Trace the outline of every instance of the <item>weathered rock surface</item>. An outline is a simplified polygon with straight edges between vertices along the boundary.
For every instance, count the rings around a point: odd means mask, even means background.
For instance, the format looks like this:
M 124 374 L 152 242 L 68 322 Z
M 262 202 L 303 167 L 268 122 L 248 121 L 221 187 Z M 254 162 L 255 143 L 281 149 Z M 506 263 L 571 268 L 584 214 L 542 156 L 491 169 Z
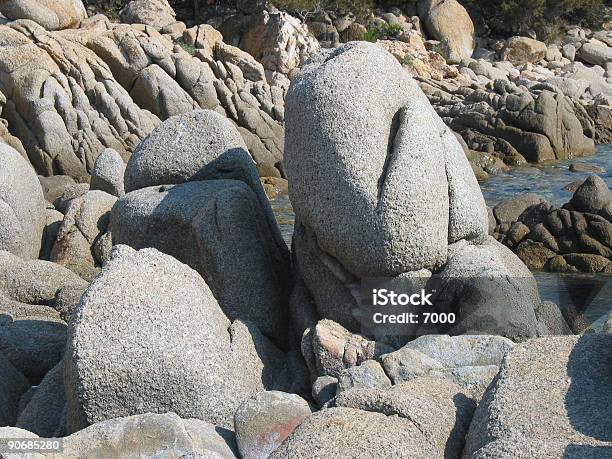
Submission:
M 122 22 L 130 24 L 143 24 L 151 26 L 157 29 L 160 29 L 175 22 L 176 20 L 176 15 L 172 7 L 168 4 L 167 0 L 130 0 L 119 12 L 119 16 Z
M 115 244 L 126 244 L 136 248 L 155 247 L 195 269 L 204 277 L 224 311 L 231 320 L 240 319 L 252 321 L 267 335 L 282 342 L 287 331 L 285 323 L 290 275 L 287 247 L 283 241 L 259 181 L 254 182 L 263 198 L 259 199 L 249 186 L 238 180 L 207 180 L 185 183 L 174 186 L 150 187 L 131 192 L 117 202 L 111 214 L 111 233 Z M 256 175 L 251 163 L 252 176 Z
M 502 59 L 509 61 L 515 65 L 519 65 L 523 64 L 536 62 L 545 58 L 546 57 L 547 49 L 546 44 L 537 40 L 528 37 L 516 36 L 508 40 L 502 54 Z
M 303 420 L 310 416 L 311 410 L 307 402 L 297 395 L 274 391 L 266 391 L 258 394 L 244 401 L 237 409 L 234 416 L 234 424 L 237 446 L 242 458 L 247 459 L 260 459 L 267 458 Z
M 28 163 L 16 150 L 4 143 L 0 143 L 0 250 L 6 250 L 20 257 L 28 259 L 37 259 L 41 248 L 43 229 L 46 223 L 45 204 L 41 187 L 35 172 Z
M 14 425 L 17 418 L 18 406 L 20 397 L 29 389 L 30 385 L 26 377 L 19 372 L 4 355 L 0 354 L 0 423 L 2 426 L 9 425 Z
M 28 19 L 34 21 L 47 30 L 58 30 L 78 26 L 79 22 L 88 17 L 85 8 L 81 0 L 8 0 L 0 3 L 0 11 L 5 17 L 13 20 L 22 19 Z
M 118 198 L 103 191 L 94 190 L 70 201 L 54 242 L 50 257 L 50 260 L 69 269 L 84 279 L 91 280 L 96 276 L 109 254 L 112 244 L 111 237 L 107 234 L 111 210 Z
M 185 417 L 194 417 L 224 426 L 231 426 L 235 409 L 245 397 L 265 389 L 281 389 L 286 382 L 283 354 L 264 338 L 254 326 L 239 322 L 229 323 L 205 282 L 196 272 L 172 258 L 153 249 L 136 251 L 126 246 L 116 246 L 111 259 L 89 287 L 71 321 L 66 356 L 65 379 L 68 408 L 68 426 L 71 433 L 93 423 L 117 417 L 143 413 L 173 411 Z
M 228 459 L 234 459 L 237 454 L 233 432 L 197 419 L 182 419 L 173 412 L 163 414 L 149 413 L 113 419 L 98 423 L 64 438 L 62 455 L 66 457 L 85 457 L 93 459 L 108 459 L 110 454 L 114 457 L 206 457 Z M 0 438 L 37 438 L 35 434 L 21 429 L 0 427 Z
M 17 420 L 16 427 L 21 428 L 36 434 L 41 437 L 53 437 L 60 426 L 62 419 L 62 415 L 66 402 L 63 378 L 64 364 L 61 362 L 46 374 L 29 402 L 19 416 Z
M 332 455 L 358 457 L 376 456 L 382 451 L 393 457 L 443 457 L 460 458 L 464 434 L 467 430 L 475 405 L 474 401 L 464 395 L 459 387 L 449 383 L 424 379 L 387 389 L 356 389 L 344 392 L 335 400 L 336 407 L 323 410 L 313 414 L 300 425 L 270 457 L 275 458 L 295 457 L 299 458 L 321 455 Z
M 465 455 L 472 458 L 507 457 L 559 457 L 569 454 L 578 457 L 605 457 L 612 444 L 612 424 L 606 408 L 612 403 L 611 380 L 611 366 L 612 335 L 587 334 L 582 336 L 537 338 L 518 345 L 508 353 L 494 382 L 487 392 L 475 413 L 466 442 Z
M 423 21 L 427 31 L 433 38 L 440 41 L 442 45 L 442 52 L 447 61 L 452 64 L 457 64 L 464 59 L 471 57 L 475 47 L 474 38 L 474 25 L 469 15 L 463 6 L 457 0 L 421 0 L 418 4 L 418 8 L 419 16 Z
M 121 156 L 118 152 L 110 148 L 104 150 L 98 157 L 95 162 L 91 175 L 90 190 L 100 190 L 117 197 L 121 197 L 125 194 L 124 185 L 124 177 L 126 166 Z

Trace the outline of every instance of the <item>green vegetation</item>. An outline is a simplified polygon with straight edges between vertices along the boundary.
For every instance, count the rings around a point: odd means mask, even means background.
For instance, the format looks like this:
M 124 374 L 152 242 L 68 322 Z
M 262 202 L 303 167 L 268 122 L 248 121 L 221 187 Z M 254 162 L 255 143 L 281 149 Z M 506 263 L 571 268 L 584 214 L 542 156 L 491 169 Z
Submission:
M 332 11 L 342 14 L 352 13 L 358 17 L 366 17 L 372 11 L 373 5 L 373 0 L 339 0 L 335 1 L 329 0 L 272 0 L 269 2 L 278 8 L 286 11 L 295 13 L 303 17 L 321 10 Z
M 398 37 L 404 32 L 404 28 L 401 25 L 397 24 L 387 24 L 384 29 L 385 35 L 392 37 Z
M 530 29 L 536 30 L 539 36 L 544 37 L 553 33 L 555 29 L 564 24 L 578 24 L 583 26 L 598 27 L 605 21 L 610 19 L 610 13 L 609 9 L 612 5 L 612 0 L 501 0 L 497 1 L 483 0 L 466 0 L 462 2 L 467 8 L 480 14 L 495 34 L 508 34 L 524 32 Z
M 380 33 L 379 29 L 375 28 L 369 28 L 363 35 L 362 40 L 374 43 L 376 43 L 379 38 L 380 34 Z
M 195 55 L 196 49 L 194 46 L 184 42 L 185 41 L 180 40 L 176 43 L 188 53 L 193 56 Z
M 410 55 L 411 54 L 406 54 L 400 62 L 403 65 L 407 65 L 413 68 L 414 68 L 415 64 L 415 60 L 414 56 Z

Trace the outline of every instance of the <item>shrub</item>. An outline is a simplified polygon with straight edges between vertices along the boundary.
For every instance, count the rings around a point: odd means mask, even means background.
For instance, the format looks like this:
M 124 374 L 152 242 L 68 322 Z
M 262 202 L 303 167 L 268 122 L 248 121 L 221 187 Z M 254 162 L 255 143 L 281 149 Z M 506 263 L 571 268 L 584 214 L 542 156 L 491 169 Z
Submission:
M 362 40 L 374 43 L 376 43 L 379 38 L 380 34 L 380 33 L 379 29 L 375 28 L 369 28 L 363 35 Z
M 307 16 L 321 10 L 332 11 L 342 14 L 352 13 L 358 17 L 365 17 L 372 11 L 373 5 L 373 0 L 339 0 L 335 1 L 329 0 L 270 0 L 270 3 L 282 10 L 297 14 L 303 17 Z

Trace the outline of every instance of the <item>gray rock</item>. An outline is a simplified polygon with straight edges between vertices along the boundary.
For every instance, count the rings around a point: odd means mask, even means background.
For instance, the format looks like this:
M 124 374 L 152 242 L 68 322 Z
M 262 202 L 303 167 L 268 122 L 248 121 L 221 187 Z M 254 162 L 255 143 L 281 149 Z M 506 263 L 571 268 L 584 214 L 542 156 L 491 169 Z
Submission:
M 52 369 L 62 358 L 66 341 L 66 324 L 58 319 L 33 315 L 15 320 L 3 320 L 0 324 L 0 352 L 23 374 L 35 385 L 42 380 L 46 373 Z
M 540 305 L 535 310 L 536 316 L 538 320 L 544 327 L 545 331 L 547 331 L 546 335 L 568 335 L 573 334 L 562 313 L 558 306 L 556 304 L 549 301 L 542 301 Z
M 49 202 L 52 203 L 63 194 L 67 187 L 76 185 L 75 181 L 72 177 L 63 175 L 56 175 L 48 177 L 39 176 L 38 178 L 42 188 L 44 199 Z
M 440 274 L 441 283 L 435 300 L 439 307 L 456 313 L 456 322 L 448 328 L 448 334 L 485 334 L 500 335 L 515 339 L 537 336 L 537 322 L 534 310 L 540 302 L 537 285 L 531 273 L 515 254 L 491 237 L 485 244 L 477 246 L 458 243 L 449 253 L 449 262 Z M 431 333 L 430 329 L 425 329 L 424 334 Z
M 24 409 L 19 415 L 16 426 L 34 433 L 41 437 L 53 437 L 60 424 L 63 410 L 66 402 L 63 379 L 63 372 L 64 366 L 62 361 L 47 373 L 39 385 L 35 393 Z
M 446 368 L 442 370 L 434 370 L 428 376 L 432 378 L 438 379 L 450 382 L 457 385 L 466 391 L 466 393 L 476 400 L 480 400 L 499 370 L 499 365 L 485 365 L 483 366 L 467 366 L 452 368 Z
M 381 361 L 383 367 L 386 373 L 390 377 L 393 384 L 398 384 L 427 375 L 434 370 L 441 370 L 445 367 L 441 363 L 422 352 L 407 346 L 405 346 L 396 351 L 382 356 Z
M 242 399 L 264 389 L 281 389 L 286 382 L 283 355 L 259 333 L 255 326 L 240 322 L 230 323 L 221 310 L 211 291 L 198 273 L 169 256 L 152 249 L 134 250 L 126 246 L 115 246 L 111 259 L 87 290 L 71 320 L 66 355 L 65 383 L 68 406 L 68 428 L 73 432 L 88 425 L 111 418 L 141 413 L 173 411 L 184 417 L 194 417 L 228 427 L 232 425 L 233 414 Z
M 157 414 L 147 413 L 145 414 L 125 417 L 103 421 L 64 438 L 64 455 L 68 457 L 86 457 L 92 459 L 108 459 L 111 450 L 114 457 L 163 457 L 236 459 L 237 453 L 232 432 L 197 419 L 182 419 L 174 413 Z
M 26 377 L 19 372 L 3 354 L 0 354 L 0 425 L 4 426 L 9 425 L 14 425 L 17 418 L 19 401 L 21 396 L 29 389 L 30 385 Z
M 56 209 L 61 213 L 65 214 L 69 205 L 70 201 L 86 194 L 89 190 L 90 186 L 86 183 L 79 183 L 74 185 L 68 186 L 64 190 L 64 191 L 53 203 Z
M 128 162 L 125 174 L 125 188 L 127 192 L 155 185 L 176 184 L 205 179 L 217 171 L 214 166 L 215 160 L 231 154 L 233 150 L 248 150 L 239 132 L 229 119 L 211 110 L 197 110 L 188 113 L 171 117 L 158 126 L 136 149 Z
M 532 38 L 521 36 L 510 37 L 507 42 L 502 52 L 502 59 L 510 62 L 516 66 L 528 63 L 534 63 L 546 58 L 547 48 L 545 43 L 536 40 Z
M 123 182 L 126 166 L 120 154 L 111 148 L 107 148 L 97 158 L 91 174 L 90 190 L 100 190 L 117 197 L 122 197 L 125 193 Z
M 466 440 L 465 457 L 480 458 L 509 457 L 579 457 L 605 457 L 610 447 L 612 424 L 608 408 L 612 402 L 612 394 L 610 381 L 612 356 L 612 335 L 587 334 L 583 336 L 571 336 L 538 338 L 516 346 L 506 357 L 499 374 L 483 398 L 476 411 Z
M 530 207 L 546 201 L 538 195 L 530 193 L 526 193 L 509 198 L 500 202 L 493 208 L 493 212 L 496 218 L 498 224 L 511 223 L 519 220 L 521 214 Z
M 576 210 L 584 212 L 597 213 L 609 204 L 612 199 L 612 196 L 605 181 L 598 176 L 592 175 L 585 180 L 575 192 L 570 202 Z
M 317 378 L 312 385 L 312 396 L 319 406 L 322 406 L 336 396 L 338 381 L 338 379 L 330 376 L 325 375 Z
M 440 363 L 443 367 L 450 368 L 468 366 L 475 366 L 500 365 L 507 352 L 514 347 L 514 343 L 505 337 L 489 335 L 462 335 L 458 336 L 438 335 L 427 335 L 410 342 L 397 352 L 401 352 L 405 349 L 411 349 L 422 353 Z
M 25 259 L 37 259 L 41 248 L 43 230 L 46 224 L 45 203 L 41 186 L 36 174 L 28 162 L 15 149 L 4 143 L 0 143 L 0 250 L 5 250 Z
M 366 389 L 379 388 L 387 388 L 392 386 L 391 382 L 380 364 L 372 359 L 364 362 L 360 365 L 343 370 L 338 377 L 337 394 L 355 388 L 362 388 Z
M 41 260 L 23 260 L 7 252 L 0 251 L 0 292 L 7 297 L 20 302 L 35 305 L 44 305 L 53 306 L 58 292 L 64 288 L 71 287 L 82 291 L 87 287 L 88 283 L 71 271 L 55 263 Z
M 265 459 L 272 453 L 299 424 L 311 414 L 311 410 L 307 402 L 298 395 L 275 391 L 258 392 L 258 394 L 244 401 L 237 409 L 234 416 L 234 427 L 236 434 L 236 442 L 242 458 L 247 459 Z
M 573 62 L 576 56 L 576 48 L 573 44 L 569 43 L 568 43 L 561 48 L 562 55 L 566 58 Z
M 604 68 L 607 63 L 612 61 L 612 47 L 604 46 L 589 42 L 585 42 L 578 52 L 579 57 L 584 61 L 590 64 L 604 66 Z
M 280 233 L 275 221 L 268 219 L 266 209 L 271 213 L 270 207 L 262 208 L 256 195 L 245 183 L 237 180 L 206 180 L 186 183 L 174 186 L 150 187 L 131 192 L 118 201 L 112 212 L 110 226 L 114 244 L 126 244 L 136 248 L 154 247 L 197 270 L 207 282 L 227 316 L 232 320 L 240 318 L 254 322 L 265 334 L 281 341 L 287 332 L 286 321 L 290 272 L 287 247 L 283 240 L 279 243 Z
M 337 407 L 321 410 L 306 419 L 270 457 L 275 458 L 330 457 L 335 455 L 341 457 L 378 457 L 383 450 L 385 456 L 404 458 L 460 457 L 464 434 L 467 430 L 471 415 L 475 407 L 474 401 L 465 396 L 459 387 L 449 383 L 421 378 L 421 379 L 385 390 L 381 389 L 355 389 L 341 393 L 336 400 Z
M 104 260 L 97 256 L 96 247 L 103 242 L 103 236 L 108 230 L 111 210 L 117 200 L 115 196 L 99 190 L 89 191 L 81 196 L 71 200 L 67 206 L 64 218 L 58 232 L 50 257 L 51 261 L 67 268 L 87 280 L 92 280 L 99 272 Z

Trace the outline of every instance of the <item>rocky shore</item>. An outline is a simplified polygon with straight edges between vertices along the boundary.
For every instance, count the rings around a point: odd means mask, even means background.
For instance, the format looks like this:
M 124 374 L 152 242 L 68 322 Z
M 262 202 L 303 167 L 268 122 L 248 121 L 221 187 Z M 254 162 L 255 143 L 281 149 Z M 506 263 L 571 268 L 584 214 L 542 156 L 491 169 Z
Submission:
M 61 450 L 16 452 L 0 448 L 0 458 L 219 458 L 403 457 L 408 458 L 607 457 L 612 447 L 612 428 L 608 408 L 612 402 L 612 312 L 604 311 L 590 324 L 580 310 L 541 299 L 532 270 L 612 274 L 612 196 L 605 180 L 595 174 L 576 184 L 571 201 L 558 208 L 532 192 L 487 207 L 478 181 L 509 168 L 594 154 L 596 143 L 609 143 L 612 54 L 608 32 L 569 27 L 557 43 L 545 44 L 529 37 L 481 38 L 467 11 L 455 0 L 421 1 L 404 9 L 380 10 L 365 18 L 322 11 L 299 18 L 262 2 L 196 5 L 207 21 L 181 22 L 166 0 L 131 0 L 110 18 L 94 14 L 79 1 L 0 1 L 0 441 L 62 438 Z M 430 294 L 436 313 L 453 321 L 400 323 L 397 328 L 370 327 L 360 288 L 376 279 Z M 287 192 L 296 218 L 290 249 L 284 240 L 268 198 Z

